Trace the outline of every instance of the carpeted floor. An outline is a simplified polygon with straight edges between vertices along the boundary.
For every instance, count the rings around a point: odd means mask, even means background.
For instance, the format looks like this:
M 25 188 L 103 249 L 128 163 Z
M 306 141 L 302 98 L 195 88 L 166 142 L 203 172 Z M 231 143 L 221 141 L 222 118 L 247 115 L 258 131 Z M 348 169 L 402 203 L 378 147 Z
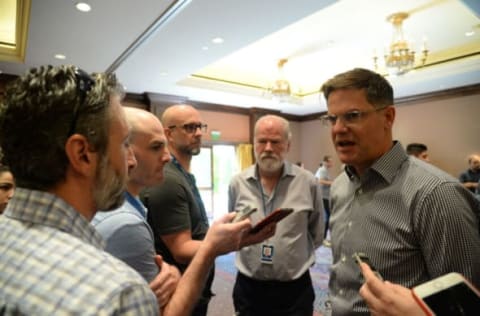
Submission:
M 234 253 L 217 258 L 216 263 L 216 273 L 213 285 L 213 292 L 217 295 L 213 297 L 209 306 L 208 316 L 234 316 L 234 310 L 231 295 L 236 274 L 236 269 L 234 263 Z M 321 246 L 316 252 L 316 263 L 311 269 L 311 276 L 313 281 L 316 297 L 314 305 L 314 316 L 318 316 L 323 314 L 325 310 L 325 300 L 327 299 L 328 289 L 329 271 L 332 259 L 331 249 Z

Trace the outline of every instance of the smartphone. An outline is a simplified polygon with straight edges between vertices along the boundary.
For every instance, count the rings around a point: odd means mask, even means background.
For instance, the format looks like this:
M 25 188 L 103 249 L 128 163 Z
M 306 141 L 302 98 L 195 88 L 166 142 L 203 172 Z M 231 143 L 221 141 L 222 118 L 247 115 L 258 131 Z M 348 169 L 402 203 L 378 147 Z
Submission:
M 439 277 L 424 283 L 413 288 L 413 296 L 427 315 L 434 315 L 441 316 L 445 315 L 454 316 L 458 315 L 467 316 L 479 315 L 480 311 L 480 292 L 467 280 L 461 274 L 453 272 Z
M 293 208 L 280 208 L 275 210 L 259 222 L 252 228 L 250 232 L 252 233 L 256 233 L 269 224 L 273 222 L 278 222 L 280 221 L 293 212 Z
M 352 256 L 357 264 L 360 265 L 361 262 L 365 263 L 369 266 L 372 271 L 379 279 L 383 281 L 383 278 L 376 268 L 372 263 L 368 256 L 365 253 L 361 252 L 355 252 Z
M 246 207 L 239 211 L 238 211 L 236 215 L 232 221 L 232 223 L 238 222 L 243 220 L 250 216 L 250 215 L 256 211 L 257 211 L 257 208 L 253 208 L 249 206 L 246 206 Z

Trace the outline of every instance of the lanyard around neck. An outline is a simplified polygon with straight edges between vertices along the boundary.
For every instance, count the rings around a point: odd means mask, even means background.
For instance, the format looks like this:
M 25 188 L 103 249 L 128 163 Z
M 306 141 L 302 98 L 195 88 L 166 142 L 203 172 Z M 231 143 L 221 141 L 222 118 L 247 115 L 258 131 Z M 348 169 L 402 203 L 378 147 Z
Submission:
M 126 190 L 125 195 L 126 199 L 139 213 L 145 220 L 146 218 L 146 213 L 144 208 L 140 201 L 137 199 L 127 191 Z

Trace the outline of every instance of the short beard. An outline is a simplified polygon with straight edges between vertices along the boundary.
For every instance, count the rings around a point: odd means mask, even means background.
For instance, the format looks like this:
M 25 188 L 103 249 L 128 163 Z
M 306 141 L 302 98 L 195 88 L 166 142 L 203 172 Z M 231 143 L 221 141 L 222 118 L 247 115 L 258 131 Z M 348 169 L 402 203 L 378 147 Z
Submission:
M 264 159 L 266 158 L 261 156 L 257 158 L 257 163 L 261 171 L 266 173 L 271 174 L 275 173 L 281 170 L 283 166 L 284 162 L 277 157 L 267 156 L 270 158 Z
M 184 154 L 190 156 L 195 156 L 200 154 L 201 148 L 199 147 L 191 148 L 187 146 L 181 146 L 180 148 L 179 146 L 179 151 Z
M 93 193 L 97 209 L 103 211 L 108 211 L 116 209 L 124 203 L 127 177 L 123 175 L 118 174 L 108 162 L 108 157 L 104 154 L 99 164 L 96 175 L 96 180 Z

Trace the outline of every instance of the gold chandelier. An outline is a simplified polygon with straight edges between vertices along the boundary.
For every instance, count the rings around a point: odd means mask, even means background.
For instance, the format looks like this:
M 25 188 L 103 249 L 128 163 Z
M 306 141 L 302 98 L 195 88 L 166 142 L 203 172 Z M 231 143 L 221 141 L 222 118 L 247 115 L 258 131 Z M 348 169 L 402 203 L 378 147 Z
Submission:
M 405 38 L 402 27 L 403 21 L 409 17 L 409 14 L 404 12 L 398 12 L 400 13 L 395 13 L 387 17 L 387 19 L 393 26 L 393 33 L 392 40 L 389 46 L 389 50 L 385 52 L 384 58 L 386 67 L 389 74 L 396 75 L 403 75 L 415 67 L 415 52 Z M 422 66 L 424 65 L 428 54 L 428 51 L 424 43 L 421 51 L 422 55 L 420 62 Z M 374 61 L 375 67 L 377 70 L 377 63 L 378 57 L 374 55 Z
M 288 59 L 284 58 L 279 60 L 277 64 L 279 76 L 273 83 L 269 89 L 268 89 L 273 98 L 281 102 L 287 102 L 291 95 L 291 89 L 290 84 L 285 78 L 283 71 L 283 67 L 288 60 Z

